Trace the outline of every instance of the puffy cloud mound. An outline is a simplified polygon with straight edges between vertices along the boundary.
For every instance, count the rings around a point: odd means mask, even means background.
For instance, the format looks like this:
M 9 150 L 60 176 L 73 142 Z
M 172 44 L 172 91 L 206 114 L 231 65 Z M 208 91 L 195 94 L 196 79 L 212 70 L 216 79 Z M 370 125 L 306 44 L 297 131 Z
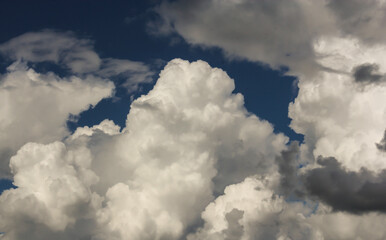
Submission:
M 305 223 L 306 216 L 310 214 L 311 208 L 303 208 L 302 203 L 288 203 L 281 197 L 269 189 L 270 179 L 260 179 L 252 177 L 246 179 L 241 183 L 229 186 L 225 189 L 225 193 L 209 205 L 202 214 L 202 217 L 205 221 L 205 225 L 194 234 L 188 236 L 188 240 L 199 239 L 208 239 L 215 240 L 226 239 L 230 240 L 243 239 L 317 239 L 321 235 L 311 227 L 311 225 Z
M 117 78 L 124 79 L 122 84 L 116 83 L 120 87 L 124 87 L 130 92 L 137 90 L 139 84 L 150 82 L 153 74 L 148 66 L 140 62 L 110 58 L 101 60 L 94 50 L 91 41 L 87 39 L 78 39 L 72 32 L 58 32 L 47 30 L 39 32 L 30 32 L 14 38 L 0 45 L 0 52 L 7 60 L 14 61 L 0 77 L 0 129 L 2 133 L 0 137 L 0 178 L 9 178 L 9 160 L 23 144 L 32 141 L 42 143 L 47 143 L 64 138 L 70 134 L 65 124 L 70 116 L 76 116 L 91 106 L 95 106 L 102 98 L 112 97 L 115 87 L 112 81 Z M 48 63 L 55 65 L 47 69 L 52 70 L 39 73 L 37 64 Z
M 231 239 L 353 239 L 383 239 L 386 235 L 383 225 L 386 215 L 367 211 L 380 210 L 381 199 L 371 197 L 383 186 L 383 175 L 369 170 L 358 173 L 346 167 L 343 161 L 330 164 L 320 161 L 321 167 L 315 169 L 312 165 L 302 168 L 297 167 L 305 163 L 304 156 L 310 155 L 311 146 L 308 139 L 304 144 L 293 143 L 287 147 L 287 138 L 281 134 L 274 134 L 271 125 L 250 113 L 244 108 L 242 94 L 233 94 L 234 82 L 222 70 L 211 67 L 203 61 L 189 63 L 178 58 L 168 63 L 152 91 L 135 100 L 127 117 L 126 127 L 122 130 L 111 121 L 106 120 L 95 126 L 79 128 L 61 143 L 57 141 L 49 144 L 29 143 L 23 146 L 11 160 L 11 168 L 17 188 L 4 191 L 0 198 L 0 214 L 5 217 L 0 220 L 0 228 L 4 233 L 2 239 L 82 239 Z M 364 213 L 359 216 L 348 212 L 335 212 L 333 209 Z M 326 180 L 330 180 L 323 185 L 315 184 Z M 315 196 L 321 199 L 320 203 L 315 202 Z M 358 183 L 357 188 L 353 188 L 351 183 Z M 372 142 L 373 148 L 382 154 Z M 346 198 L 337 198 L 344 193 Z M 361 87 L 357 93 L 365 91 Z M 333 190 L 331 184 L 337 185 Z
M 319 156 L 333 157 L 339 161 L 343 167 L 349 170 L 357 171 L 364 167 L 371 171 L 378 172 L 386 168 L 386 156 L 376 147 L 382 137 L 386 124 L 386 100 L 385 96 L 386 86 L 383 82 L 378 81 L 371 84 L 365 84 L 358 82 L 352 74 L 353 69 L 358 73 L 358 67 L 370 62 L 375 63 L 380 72 L 386 72 L 386 62 L 384 56 L 386 52 L 386 45 L 378 45 L 370 46 L 364 45 L 354 39 L 328 38 L 318 42 L 315 46 L 315 51 L 324 56 L 319 63 L 334 71 L 320 71 L 311 78 L 299 78 L 299 93 L 294 103 L 289 105 L 289 115 L 292 119 L 291 126 L 294 130 L 305 135 L 305 143 L 302 147 L 304 158 L 315 159 Z M 361 75 L 368 75 L 362 71 Z
M 99 102 L 103 98 L 111 96 L 114 87 L 113 83 L 91 75 L 83 78 L 83 79 L 76 76 L 61 78 L 53 73 L 42 74 L 36 73 L 33 69 L 29 68 L 22 62 L 16 62 L 8 68 L 7 73 L 0 77 L 0 130 L 2 133 L 0 136 L 0 177 L 9 177 L 9 159 L 21 146 L 30 141 L 35 141 L 46 143 L 57 140 L 61 140 L 65 136 L 70 134 L 66 126 L 66 122 L 70 114 L 76 115 Z
M 56 142 L 47 145 L 32 143 L 24 145 L 11 160 L 11 166 L 17 188 L 5 191 L 0 198 L 0 214 L 7 217 L 0 222 L 0 229 L 5 232 L 4 239 L 22 239 L 27 235 L 32 239 L 52 238 L 67 239 L 72 235 L 76 238 L 115 239 L 180 239 L 187 229 L 198 224 L 200 214 L 213 199 L 214 195 L 222 194 L 225 186 L 243 181 L 246 177 L 257 174 L 262 177 L 276 173 L 275 159 L 286 147 L 287 138 L 281 134 L 274 134 L 272 125 L 245 111 L 242 94 L 233 94 L 234 82 L 222 70 L 210 67 L 207 63 L 200 61 L 191 63 L 178 59 L 167 64 L 153 90 L 133 102 L 127 119 L 126 128 L 121 131 L 110 121 L 104 121 L 99 126 L 80 128 L 64 142 Z
M 246 0 L 228 1 L 195 1 L 180 0 L 176 1 L 165 1 L 156 9 L 164 21 L 159 23 L 157 32 L 163 34 L 177 33 L 190 44 L 206 47 L 220 47 L 229 58 L 241 58 L 268 64 L 274 68 L 279 68 L 283 65 L 290 67 L 290 73 L 298 76 L 299 95 L 289 107 L 289 116 L 292 120 L 291 126 L 296 132 L 304 135 L 304 143 L 291 145 L 276 157 L 275 163 L 278 176 L 270 186 L 261 190 L 261 194 L 273 195 L 281 198 L 280 207 L 265 212 L 258 208 L 261 202 L 267 202 L 267 209 L 274 205 L 276 200 L 254 196 L 257 191 L 248 179 L 242 184 L 228 185 L 224 194 L 208 206 L 202 215 L 205 224 L 188 237 L 195 239 L 334 239 L 383 239 L 386 235 L 380 224 L 369 226 L 368 221 L 385 223 L 383 200 L 384 173 L 386 166 L 383 135 L 386 124 L 386 86 L 385 82 L 386 64 L 384 56 L 386 52 L 385 35 L 382 27 L 386 17 L 386 2 L 382 0 L 352 1 L 329 0 L 325 1 L 250 1 Z M 242 204 L 233 203 L 233 198 L 239 197 L 249 201 L 242 193 L 257 201 L 249 210 Z M 265 216 L 278 211 L 274 217 L 256 221 L 247 218 L 248 214 Z M 297 230 L 304 235 L 282 230 L 291 221 L 298 224 L 291 229 Z M 293 211 L 292 220 L 280 221 L 281 213 Z M 267 227 L 267 231 L 261 230 L 256 233 L 252 229 L 259 229 L 260 223 Z M 296 207 L 292 201 L 301 201 L 305 205 Z M 314 201 L 320 201 L 318 207 L 314 208 Z M 247 191 L 246 185 L 251 185 Z

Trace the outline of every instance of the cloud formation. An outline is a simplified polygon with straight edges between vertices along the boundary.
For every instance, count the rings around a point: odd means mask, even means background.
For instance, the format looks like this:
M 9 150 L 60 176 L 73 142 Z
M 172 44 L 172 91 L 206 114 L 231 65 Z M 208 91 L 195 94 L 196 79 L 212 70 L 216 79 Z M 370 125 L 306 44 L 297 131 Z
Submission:
M 70 134 L 66 126 L 70 116 L 76 116 L 90 107 L 95 106 L 102 98 L 112 97 L 115 87 L 113 81 L 108 80 L 118 77 L 124 78 L 123 86 L 130 92 L 137 90 L 139 84 L 150 82 L 153 74 L 148 66 L 140 62 L 135 62 L 127 60 L 111 59 L 100 59 L 98 55 L 94 50 L 90 40 L 76 38 L 73 33 L 46 30 L 39 32 L 34 32 L 23 34 L 0 45 L 0 53 L 9 61 L 13 62 L 0 77 L 0 129 L 2 133 L 0 137 L 0 178 L 10 178 L 9 166 L 9 159 L 21 146 L 30 141 L 42 143 L 49 143 L 56 140 L 60 140 Z M 59 74 L 56 70 L 38 73 L 35 69 L 37 63 L 52 63 L 68 72 Z
M 385 137 L 380 136 L 386 125 L 386 85 L 382 84 L 386 70 L 384 37 L 382 27 L 385 17 L 385 1 L 353 1 L 349 9 L 346 1 L 246 1 L 194 1 L 181 0 L 162 3 L 157 10 L 163 18 L 162 33 L 176 32 L 193 45 L 221 47 L 229 58 L 243 58 L 264 63 L 276 68 L 286 65 L 298 76 L 299 95 L 289 107 L 292 129 L 304 136 L 304 143 L 290 143 L 286 135 L 274 133 L 273 125 L 246 111 L 242 94 L 233 93 L 235 84 L 224 71 L 211 67 L 204 61 L 188 62 L 177 58 L 169 62 L 151 91 L 132 102 L 124 130 L 107 119 L 95 126 L 79 128 L 70 136 L 62 124 L 70 113 L 83 111 L 79 103 L 74 111 L 65 97 L 52 105 L 69 106 L 60 113 L 44 100 L 62 96 L 59 90 L 66 89 L 65 96 L 75 91 L 73 98 L 85 96 L 84 106 L 111 94 L 113 84 L 103 79 L 119 76 L 132 78 L 126 85 L 131 92 L 141 82 L 147 82 L 151 73 L 145 64 L 120 59 L 102 59 L 95 53 L 89 40 L 78 40 L 68 33 L 43 32 L 40 40 L 35 33 L 22 36 L 0 46 L 0 51 L 18 62 L 9 67 L 2 82 L 5 102 L 20 101 L 14 96 L 27 95 L 26 103 L 37 103 L 24 108 L 33 112 L 21 111 L 14 119 L 26 119 L 37 114 L 61 113 L 52 123 L 23 123 L 14 127 L 13 132 L 20 134 L 34 132 L 24 126 L 47 130 L 50 134 L 31 138 L 10 149 L 16 153 L 11 159 L 10 164 L 16 189 L 5 190 L 0 197 L 0 228 L 3 239 L 190 239 L 318 239 L 385 239 L 384 189 L 386 164 Z M 73 76 L 60 78 L 52 73 L 37 73 L 22 62 L 52 62 L 66 68 Z M 100 86 L 100 96 L 92 100 L 83 92 Z M 3 109 L 11 117 L 15 107 Z M 6 117 L 1 123 L 8 124 Z M 25 106 L 17 102 L 14 106 Z
M 371 212 L 383 212 L 382 198 L 383 173 L 386 168 L 386 161 L 383 149 L 383 139 L 379 142 L 380 134 L 385 129 L 386 107 L 384 76 L 386 65 L 384 56 L 386 52 L 385 36 L 382 25 L 386 18 L 386 1 L 342 1 L 338 0 L 320 1 L 227 1 L 164 1 L 156 10 L 162 18 L 159 34 L 177 33 L 192 45 L 207 47 L 217 47 L 223 50 L 226 56 L 232 59 L 244 59 L 265 64 L 277 69 L 284 65 L 290 68 L 289 74 L 298 76 L 299 93 L 296 99 L 289 107 L 289 116 L 292 120 L 290 125 L 296 132 L 304 135 L 305 141 L 297 147 L 295 143 L 276 157 L 278 174 L 276 186 L 268 190 L 275 194 L 281 194 L 289 201 L 304 201 L 306 205 L 321 200 L 319 207 L 305 214 L 300 226 L 305 223 L 313 231 L 304 229 L 300 232 L 315 233 L 315 235 L 291 237 L 287 235 L 282 236 L 294 239 L 348 239 L 352 237 L 380 239 L 385 236 L 383 230 L 378 229 L 378 235 L 367 230 L 361 233 L 354 228 L 371 219 L 383 221 L 385 215 Z M 215 212 L 211 217 L 203 216 L 206 223 L 193 238 L 202 239 L 221 239 L 234 237 L 244 239 L 259 239 L 259 236 L 248 233 L 244 207 L 236 204 L 235 211 L 230 207 Z M 346 227 L 347 231 L 339 230 L 325 222 L 335 218 Z M 229 192 L 215 200 L 214 205 L 221 205 L 217 202 L 231 196 Z M 277 231 L 261 238 L 280 238 Z M 217 219 L 223 219 L 224 223 L 222 228 L 216 228 Z M 266 226 L 270 226 L 269 220 L 262 220 Z M 323 161 L 317 156 L 324 156 L 327 160 Z M 251 210 L 256 215 L 260 210 Z M 256 222 L 251 225 L 258 229 Z M 283 206 L 291 205 L 284 201 Z M 278 228 L 286 224 L 279 223 Z
M 351 239 L 357 235 L 361 238 L 382 239 L 385 235 L 384 228 L 378 224 L 368 225 L 368 221 L 381 223 L 386 220 L 383 214 L 366 212 L 382 209 L 382 195 L 376 195 L 383 182 L 383 175 L 366 169 L 359 173 L 345 168 L 337 161 L 318 162 L 323 165 L 318 168 L 298 167 L 304 160 L 304 145 L 293 143 L 287 147 L 288 138 L 281 134 L 274 134 L 271 124 L 259 119 L 244 108 L 242 94 L 233 94 L 234 82 L 222 70 L 211 67 L 203 61 L 190 63 L 176 58 L 166 66 L 153 89 L 133 102 L 127 118 L 126 127 L 122 130 L 111 121 L 107 120 L 96 126 L 79 128 L 63 142 L 58 141 L 47 144 L 29 143 L 23 146 L 11 160 L 11 168 L 17 188 L 4 191 L 0 198 L 0 214 L 5 217 L 0 222 L 0 228 L 4 233 L 3 239 L 67 239 L 182 239 L 300 239 Z M 331 187 L 332 183 L 338 187 L 336 192 Z M 345 183 L 357 183 L 357 188 Z M 350 213 L 365 212 L 361 216 Z M 315 197 L 323 201 L 316 204 Z M 346 210 L 345 214 L 333 210 Z M 318 185 L 323 180 L 326 185 Z M 345 198 L 337 198 L 345 193 Z
M 32 239 L 72 236 L 71 234 L 85 234 L 81 237 L 93 237 L 97 239 L 165 239 L 179 239 L 189 227 L 197 224 L 200 214 L 212 200 L 215 194 L 222 194 L 225 186 L 239 182 L 252 175 L 266 176 L 275 172 L 275 157 L 283 151 L 288 138 L 281 134 L 274 134 L 272 126 L 268 123 L 247 112 L 243 105 L 243 98 L 241 94 L 233 94 L 234 82 L 222 70 L 210 67 L 207 63 L 200 61 L 191 63 L 177 59 L 170 62 L 161 73 L 153 90 L 133 102 L 127 119 L 126 128 L 121 131 L 110 121 L 104 121 L 99 126 L 80 128 L 64 142 L 57 142 L 46 144 L 29 143 L 21 148 L 11 160 L 11 166 L 17 189 L 6 190 L 0 197 L 0 211 L 6 220 L 0 222 L 2 230 L 6 233 L 3 239 L 21 239 L 27 234 Z M 30 232 L 32 228 L 43 230 Z M 78 227 L 83 229 L 77 233 Z
M 103 98 L 111 96 L 114 87 L 113 83 L 94 76 L 89 76 L 82 78 L 74 76 L 61 78 L 53 73 L 40 74 L 28 67 L 22 62 L 16 62 L 7 68 L 7 73 L 1 76 L 0 81 L 0 97 L 1 101 L 0 108 L 0 130 L 2 133 L 0 137 L 0 177 L 9 177 L 9 158 L 23 145 L 28 142 L 33 141 L 48 143 L 55 140 L 59 140 L 69 134 L 66 124 L 70 114 L 77 115 L 81 112 L 88 109 L 90 105 L 95 105 Z
M 321 71 L 312 78 L 299 78 L 299 95 L 289 107 L 289 115 L 292 119 L 291 126 L 297 132 L 305 135 L 305 144 L 301 147 L 303 159 L 315 159 L 319 156 L 334 157 L 348 170 L 358 171 L 363 167 L 376 172 L 386 169 L 385 155 L 378 150 L 375 144 L 379 142 L 382 133 L 385 127 L 386 109 L 385 93 L 386 89 L 385 84 L 373 84 L 359 85 L 352 73 L 352 69 L 361 64 L 371 62 L 377 63 L 380 72 L 386 72 L 386 63 L 383 56 L 386 52 L 386 45 L 378 45 L 370 46 L 364 45 L 354 39 L 333 38 L 320 41 L 315 47 L 316 51 L 326 56 L 319 63 L 335 71 Z

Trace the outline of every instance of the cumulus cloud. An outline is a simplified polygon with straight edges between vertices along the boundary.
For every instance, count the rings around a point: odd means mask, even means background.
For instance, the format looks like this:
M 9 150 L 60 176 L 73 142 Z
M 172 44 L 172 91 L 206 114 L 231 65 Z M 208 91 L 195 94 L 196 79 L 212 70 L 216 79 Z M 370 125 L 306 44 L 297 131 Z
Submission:
M 305 135 L 305 143 L 302 147 L 302 158 L 315 159 L 319 156 L 334 157 L 348 170 L 357 171 L 364 167 L 371 171 L 379 172 L 386 168 L 386 162 L 385 155 L 378 151 L 375 143 L 379 142 L 380 134 L 384 131 L 386 115 L 386 102 L 385 96 L 386 86 L 382 84 L 367 84 L 363 87 L 357 82 L 351 72 L 355 67 L 367 62 L 373 62 L 377 64 L 380 72 L 386 72 L 386 63 L 384 57 L 386 50 L 386 45 L 367 46 L 354 39 L 328 38 L 315 45 L 315 50 L 326 57 L 320 60 L 320 64 L 336 71 L 320 71 L 312 77 L 299 79 L 299 95 L 289 107 L 289 115 L 292 119 L 291 126 L 297 132 Z M 362 72 L 361 76 L 366 75 Z
M 102 239 L 211 239 L 351 239 L 356 236 L 362 238 L 381 239 L 386 235 L 381 224 L 368 225 L 368 222 L 385 222 L 385 215 L 366 211 L 382 210 L 381 196 L 377 191 L 382 188 L 384 174 L 365 169 L 358 173 L 345 167 L 337 161 L 318 161 L 322 165 L 316 168 L 299 167 L 303 162 L 305 146 L 309 148 L 308 144 L 293 143 L 287 147 L 288 138 L 281 134 L 274 134 L 271 124 L 259 119 L 244 108 L 242 95 L 233 93 L 234 83 L 222 70 L 211 67 L 203 61 L 190 63 L 177 58 L 166 65 L 153 89 L 133 102 L 127 118 L 126 127 L 122 130 L 108 119 L 96 126 L 79 128 L 63 142 L 55 142 L 47 144 L 31 143 L 24 145 L 12 159 L 10 164 L 17 188 L 4 191 L 0 198 L 0 214 L 7 217 L 0 219 L 0 229 L 5 233 L 2 239 L 40 239 L 44 238 L 67 239 L 71 238 Z M 333 211 L 340 210 L 365 213 L 361 215 Z M 313 201 L 316 196 L 323 201 L 319 204 Z
M 92 41 L 85 39 L 78 39 L 72 32 L 57 32 L 49 30 L 27 33 L 14 38 L 0 45 L 0 52 L 7 60 L 14 61 L 0 77 L 0 129 L 2 133 L 0 137 L 0 177 L 10 177 L 9 168 L 9 160 L 23 144 L 31 141 L 43 143 L 47 143 L 64 138 L 70 134 L 66 126 L 69 116 L 76 116 L 90 107 L 94 106 L 103 98 L 111 97 L 115 88 L 113 81 L 116 77 L 124 80 L 120 86 L 126 88 L 130 92 L 137 90 L 139 84 L 151 82 L 152 71 L 145 63 L 116 59 L 101 59 L 93 48 Z M 56 68 L 48 72 L 38 73 L 35 67 L 40 63 L 52 63 L 61 69 L 69 72 L 65 74 L 56 72 Z
M 6 217 L 0 223 L 0 229 L 5 232 L 4 239 L 22 239 L 27 233 L 30 239 L 77 236 L 99 239 L 179 239 L 189 227 L 197 225 L 200 214 L 213 199 L 214 195 L 222 194 L 225 186 L 243 181 L 249 175 L 268 176 L 276 172 L 275 159 L 285 148 L 288 138 L 281 134 L 274 134 L 272 125 L 245 111 L 242 94 L 233 94 L 234 82 L 222 70 L 210 67 L 207 63 L 200 61 L 191 63 L 177 59 L 170 62 L 161 73 L 153 90 L 133 102 L 127 119 L 126 128 L 121 131 L 110 121 L 104 121 L 99 126 L 80 128 L 64 142 L 56 142 L 45 145 L 32 143 L 23 146 L 11 160 L 11 166 L 17 189 L 6 190 L 0 197 L 0 213 Z M 234 213 L 227 218 L 235 222 L 240 213 Z M 238 231 L 230 230 L 234 236 Z
M 189 235 L 187 239 L 191 240 L 196 239 L 296 239 L 318 239 L 318 232 L 313 229 L 307 224 L 303 224 L 305 217 L 309 214 L 311 209 L 303 208 L 302 203 L 287 203 L 283 198 L 276 194 L 268 187 L 270 183 L 270 179 L 261 179 L 252 177 L 246 179 L 241 183 L 233 185 L 227 187 L 223 195 L 219 197 L 213 202 L 209 204 L 201 216 L 205 221 L 205 225 L 194 234 Z
M 281 134 L 274 134 L 272 125 L 245 110 L 242 95 L 233 93 L 235 83 L 222 70 L 211 67 L 203 61 L 190 63 L 179 59 L 168 62 L 153 90 L 132 102 L 124 130 L 108 119 L 95 126 L 79 128 L 70 136 L 59 142 L 57 138 L 37 143 L 27 143 L 11 159 L 10 165 L 17 188 L 4 191 L 0 197 L 0 228 L 4 239 L 75 239 L 276 239 L 385 239 L 384 189 L 386 162 L 383 133 L 386 123 L 386 84 L 380 84 L 386 71 L 384 36 L 382 32 L 385 1 L 353 2 L 353 7 L 349 9 L 346 1 L 246 1 L 196 1 L 181 0 L 164 2 L 156 9 L 164 21 L 158 33 L 178 32 L 187 42 L 195 45 L 221 47 L 229 58 L 242 58 L 265 63 L 275 68 L 289 65 L 292 74 L 298 74 L 299 95 L 289 107 L 291 126 L 295 131 L 304 135 L 304 143 L 288 143 L 288 138 Z M 0 51 L 9 55 L 12 60 L 22 58 L 26 61 L 48 61 L 63 65 L 74 75 L 59 83 L 76 81 L 71 79 L 91 77 L 106 83 L 100 78 L 129 77 L 132 84 L 126 85 L 130 89 L 136 89 L 137 83 L 149 81 L 148 68 L 141 63 L 114 59 L 101 59 L 92 55 L 91 41 L 81 41 L 73 44 L 74 54 L 67 52 L 66 44 L 56 43 L 49 52 L 38 42 L 21 38 L 16 43 L 0 46 Z M 45 79 L 51 73 L 39 74 L 25 67 L 23 74 Z M 30 47 L 30 54 L 18 53 L 18 48 L 24 48 L 24 40 Z M 71 34 L 64 33 L 60 39 L 72 38 Z M 10 67 L 6 76 L 10 75 L 17 67 Z
M 383 225 L 386 219 L 384 214 L 374 213 L 360 214 L 353 214 L 345 212 L 333 211 L 329 206 L 322 203 L 315 205 L 305 201 L 286 201 L 282 195 L 279 195 L 272 190 L 273 186 L 278 180 L 279 175 L 273 175 L 268 178 L 250 177 L 246 178 L 243 182 L 229 186 L 225 189 L 224 194 L 208 205 L 202 215 L 205 224 L 194 233 L 189 234 L 187 239 L 191 240 L 198 239 L 284 239 L 326 240 L 341 239 L 383 239 L 386 235 Z
M 8 67 L 7 72 L 1 76 L 0 83 L 0 129 L 2 133 L 0 137 L 0 166 L 1 177 L 9 177 L 9 158 L 24 144 L 31 141 L 36 141 L 44 143 L 48 143 L 55 140 L 59 140 L 69 134 L 66 124 L 69 114 L 76 115 L 83 111 L 88 109 L 90 105 L 95 105 L 103 98 L 111 96 L 114 87 L 113 83 L 94 76 L 88 76 L 82 79 L 76 76 L 61 78 L 53 73 L 40 74 L 29 68 L 22 62 L 17 62 Z

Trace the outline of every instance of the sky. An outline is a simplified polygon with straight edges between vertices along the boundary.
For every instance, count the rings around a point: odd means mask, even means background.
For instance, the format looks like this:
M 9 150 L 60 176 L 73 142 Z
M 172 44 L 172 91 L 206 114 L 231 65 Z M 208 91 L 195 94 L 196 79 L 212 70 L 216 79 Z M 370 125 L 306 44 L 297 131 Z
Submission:
M 0 239 L 8 240 L 31 239 L 90 239 L 94 240 L 147 239 L 206 240 L 293 239 L 386 239 L 386 200 L 386 34 L 383 27 L 386 20 L 386 2 L 382 0 L 297 0 L 259 1 L 243 0 L 47 1 L 15 1 L 0 1 L 0 210 Z

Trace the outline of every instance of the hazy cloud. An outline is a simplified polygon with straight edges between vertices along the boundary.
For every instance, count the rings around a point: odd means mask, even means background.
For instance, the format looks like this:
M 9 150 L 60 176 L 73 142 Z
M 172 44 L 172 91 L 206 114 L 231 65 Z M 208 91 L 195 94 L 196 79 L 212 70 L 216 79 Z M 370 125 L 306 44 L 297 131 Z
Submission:
M 50 30 L 26 33 L 0 45 L 0 53 L 7 59 L 14 62 L 9 66 L 4 74 L 0 76 L 0 129 L 2 133 L 0 137 L 0 177 L 10 177 L 9 168 L 9 160 L 24 143 L 31 142 L 47 143 L 64 138 L 69 134 L 66 123 L 70 116 L 76 116 L 91 106 L 95 106 L 101 99 L 112 96 L 115 86 L 112 80 L 116 78 L 124 79 L 120 86 L 127 88 L 130 93 L 137 90 L 139 84 L 151 82 L 153 73 L 146 64 L 129 60 L 111 59 L 101 59 L 94 50 L 92 41 L 87 39 L 80 39 L 70 32 L 58 32 Z M 33 68 L 34 64 L 48 62 L 70 71 L 61 78 L 58 73 L 51 71 L 44 73 L 39 73 Z
M 14 38 L 7 42 L 0 45 L 0 52 L 15 61 L 18 60 L 22 60 L 32 62 L 38 62 L 51 61 L 58 64 L 64 65 L 73 72 L 78 73 L 86 73 L 98 70 L 101 63 L 101 60 L 98 55 L 93 49 L 92 41 L 85 39 L 77 39 L 74 34 L 70 32 L 59 32 L 48 30 L 39 32 L 34 32 L 26 33 Z
M 153 81 L 152 77 L 154 73 L 149 66 L 141 62 L 132 61 L 124 59 L 116 59 L 108 58 L 103 60 L 99 71 L 96 72 L 96 74 L 102 77 L 109 78 L 119 77 L 125 79 L 124 85 L 128 90 L 130 92 L 137 90 L 139 83 L 149 83 Z
M 43 31 L 26 33 L 12 39 L 7 42 L 0 45 L 0 53 L 13 61 L 22 60 L 26 62 L 38 63 L 45 62 L 52 62 L 76 75 L 90 74 L 105 78 L 122 77 L 125 81 L 123 86 L 127 87 L 130 92 L 137 90 L 138 84 L 151 82 L 153 74 L 149 66 L 141 62 L 132 61 L 125 59 L 115 59 L 111 58 L 101 59 L 94 49 L 93 42 L 89 39 L 79 39 L 71 32 L 59 32 L 51 30 L 45 30 Z

